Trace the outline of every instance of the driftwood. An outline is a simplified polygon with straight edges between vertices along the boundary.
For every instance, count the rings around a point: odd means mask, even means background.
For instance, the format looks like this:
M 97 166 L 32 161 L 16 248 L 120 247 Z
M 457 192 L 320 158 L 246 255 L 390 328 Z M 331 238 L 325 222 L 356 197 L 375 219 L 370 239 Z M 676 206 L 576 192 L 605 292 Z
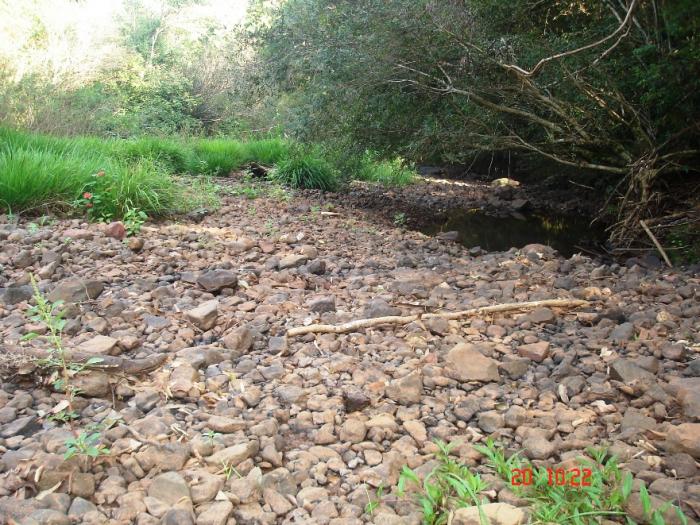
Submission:
M 540 307 L 574 308 L 588 305 L 588 301 L 580 300 L 558 299 L 515 303 L 509 303 L 488 306 L 453 312 L 418 314 L 403 316 L 389 316 L 356 320 L 338 325 L 328 325 L 318 324 L 288 329 L 286 336 L 293 337 L 313 333 L 347 333 L 379 325 L 390 324 L 407 324 L 414 321 L 435 318 L 440 318 L 452 320 L 479 315 L 532 309 Z
M 100 370 L 106 372 L 116 372 L 128 375 L 138 375 L 147 373 L 157 369 L 167 360 L 167 354 L 158 354 L 140 359 L 133 359 L 111 356 L 101 356 L 85 352 L 65 350 L 65 355 L 67 360 L 74 363 L 86 363 L 89 359 L 97 357 L 102 361 L 85 365 L 86 369 Z M 3 368 L 13 368 L 12 362 L 27 364 L 34 363 L 39 360 L 51 357 L 49 351 L 41 349 L 16 347 L 0 347 L 0 360 Z

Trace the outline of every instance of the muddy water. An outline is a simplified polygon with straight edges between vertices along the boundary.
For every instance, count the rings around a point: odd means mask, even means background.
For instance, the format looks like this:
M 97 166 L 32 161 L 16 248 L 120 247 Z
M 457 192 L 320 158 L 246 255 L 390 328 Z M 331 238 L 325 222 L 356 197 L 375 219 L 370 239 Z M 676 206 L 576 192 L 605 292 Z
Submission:
M 548 245 L 555 249 L 566 258 L 582 250 L 576 247 L 590 247 L 603 241 L 605 237 L 603 228 L 597 225 L 591 226 L 589 217 L 549 216 L 534 214 L 517 217 L 498 217 L 485 214 L 479 211 L 461 211 L 452 212 L 444 221 L 426 224 L 420 228 L 421 232 L 431 235 L 453 231 L 459 232 L 458 242 L 468 247 L 479 246 L 488 251 L 505 251 L 513 247 L 520 248 L 528 244 L 537 243 Z

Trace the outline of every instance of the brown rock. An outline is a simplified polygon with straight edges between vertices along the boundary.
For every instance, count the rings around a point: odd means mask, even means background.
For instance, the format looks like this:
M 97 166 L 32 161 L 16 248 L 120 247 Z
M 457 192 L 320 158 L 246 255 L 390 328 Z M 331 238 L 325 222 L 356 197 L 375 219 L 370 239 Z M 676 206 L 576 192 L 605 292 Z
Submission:
M 98 335 L 86 341 L 85 341 L 78 346 L 78 349 L 83 352 L 98 355 L 112 355 L 112 356 L 120 354 L 121 352 L 118 346 L 118 340 L 111 337 L 100 335 Z
M 667 433 L 665 444 L 668 452 L 680 452 L 689 454 L 697 460 L 700 460 L 700 423 L 684 423 L 679 425 L 670 427 Z
M 464 382 L 473 381 L 487 382 L 500 380 L 500 375 L 498 371 L 498 363 L 494 360 L 486 357 L 477 349 L 475 345 L 467 343 L 460 343 L 451 349 L 447 356 L 446 363 L 446 374 L 454 379 Z
M 101 294 L 104 289 L 104 285 L 101 281 L 93 280 L 68 279 L 58 283 L 54 289 L 49 293 L 47 297 L 49 301 L 53 302 L 61 300 L 68 303 L 71 302 L 75 303 L 95 299 Z
M 393 381 L 386 387 L 385 394 L 387 397 L 403 405 L 410 405 L 420 403 L 423 390 L 423 383 L 421 373 L 417 371 L 407 375 L 400 379 Z
M 520 525 L 526 522 L 526 518 L 524 512 L 519 508 L 509 504 L 503 503 L 487 503 L 480 507 L 475 506 L 458 509 L 455 513 L 452 521 L 452 525 L 481 525 L 482 523 L 480 512 L 484 514 L 489 525 Z
M 112 222 L 104 228 L 104 232 L 103 232 L 106 237 L 110 237 L 121 241 L 125 238 L 126 234 L 126 230 L 123 223 L 120 221 Z
M 207 301 L 192 309 L 185 312 L 187 319 L 199 328 L 205 331 L 209 330 L 215 326 L 218 315 L 218 310 L 219 302 L 215 299 L 213 300 Z
M 539 342 L 518 346 L 518 354 L 522 357 L 530 359 L 536 362 L 541 362 L 548 356 L 550 343 L 545 341 L 539 341 Z
M 222 340 L 225 348 L 231 351 L 234 357 L 240 357 L 249 351 L 253 343 L 253 332 L 246 327 L 238 327 L 225 334 Z

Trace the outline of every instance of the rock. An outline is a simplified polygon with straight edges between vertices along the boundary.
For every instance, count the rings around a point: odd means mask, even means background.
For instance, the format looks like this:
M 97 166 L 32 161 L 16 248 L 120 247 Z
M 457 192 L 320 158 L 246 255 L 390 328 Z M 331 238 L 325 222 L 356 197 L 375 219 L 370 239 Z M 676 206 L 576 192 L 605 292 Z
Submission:
M 246 443 L 241 443 L 221 450 L 206 458 L 207 463 L 218 466 L 225 465 L 235 467 L 242 462 L 250 457 L 254 456 L 258 451 L 258 443 L 255 441 L 251 441 Z
M 280 385 L 275 391 L 276 395 L 282 403 L 288 405 L 297 404 L 306 394 L 303 388 L 295 385 Z
M 144 247 L 145 242 L 142 238 L 132 237 L 127 240 L 127 247 L 135 253 L 139 253 Z
M 502 178 L 494 179 L 490 185 L 492 188 L 507 187 L 516 187 L 520 186 L 520 182 L 516 180 L 505 177 Z
M 315 259 L 308 263 L 307 268 L 310 273 L 316 275 L 323 275 L 326 271 L 326 265 L 325 261 L 319 259 Z
M 460 343 L 451 349 L 447 355 L 445 371 L 448 376 L 463 382 L 474 381 L 487 382 L 500 380 L 500 375 L 498 371 L 498 363 L 494 360 L 486 357 L 479 351 L 475 345 L 467 343 Z
M 342 442 L 358 443 L 363 442 L 368 431 L 365 423 L 357 419 L 347 419 L 340 429 L 339 437 Z
M 278 516 L 282 516 L 286 514 L 294 508 L 287 498 L 278 492 L 272 489 L 263 489 L 263 498 L 266 504 L 269 505 L 273 512 Z
M 554 313 L 548 308 L 538 308 L 533 310 L 530 314 L 526 316 L 530 322 L 539 324 L 544 323 L 550 323 L 554 321 L 555 317 Z
M 41 429 L 41 424 L 35 416 L 30 415 L 18 418 L 2 427 L 0 431 L 0 437 L 7 438 L 20 435 L 26 437 L 30 436 Z
M 423 390 L 423 383 L 421 373 L 417 371 L 407 375 L 400 379 L 391 382 L 386 388 L 386 396 L 400 404 L 405 405 L 410 405 L 420 403 Z
M 491 410 L 479 414 L 478 423 L 479 427 L 485 432 L 489 434 L 501 429 L 505 426 L 504 416 L 497 411 Z
M 206 425 L 211 430 L 222 433 L 233 433 L 246 428 L 247 424 L 245 420 L 239 419 L 235 419 L 223 416 L 213 415 L 207 421 Z
M 152 481 L 148 489 L 148 496 L 159 500 L 170 505 L 174 505 L 183 498 L 190 499 L 191 495 L 189 486 L 181 475 L 176 472 L 166 472 L 155 477 Z
M 173 397 L 180 399 L 197 396 L 198 392 L 195 387 L 195 383 L 199 380 L 199 373 L 196 368 L 185 362 L 180 362 L 175 367 L 171 373 L 168 385 L 170 391 Z
M 299 491 L 296 497 L 299 506 L 310 510 L 320 503 L 327 500 L 329 497 L 328 490 L 322 487 L 315 487 L 311 486 L 303 488 Z
M 336 303 L 335 296 L 330 295 L 328 296 L 323 296 L 317 297 L 309 301 L 308 305 L 310 310 L 317 313 L 321 313 L 332 312 L 336 311 Z
M 343 400 L 346 412 L 350 413 L 351 412 L 359 411 L 369 406 L 371 402 L 370 398 L 358 389 L 343 390 Z
M 0 290 L 0 301 L 6 305 L 14 305 L 26 301 L 30 301 L 33 295 L 33 291 L 31 285 L 23 285 L 21 286 L 10 286 Z
M 162 519 L 161 525 L 194 525 L 195 523 L 191 511 L 186 509 L 179 508 L 175 508 L 167 511 L 167 512 Z
M 527 373 L 531 363 L 530 359 L 520 359 L 512 361 L 504 362 L 499 364 L 499 368 L 503 370 L 511 379 L 518 379 Z
M 72 495 L 84 498 L 91 498 L 95 492 L 95 480 L 92 474 L 77 472 L 73 474 L 70 486 L 70 491 Z
M 482 525 L 480 510 L 484 514 L 487 521 L 490 525 L 520 525 L 526 523 L 526 517 L 524 512 L 519 508 L 509 504 L 503 503 L 489 503 L 482 504 L 480 508 L 476 506 L 457 509 L 453 516 L 452 525 Z
M 164 471 L 177 471 L 182 469 L 190 454 L 189 446 L 178 443 L 166 443 L 159 446 L 149 446 L 140 450 L 135 456 L 136 460 L 144 471 L 149 471 L 156 466 Z
M 553 443 L 547 439 L 544 432 L 532 432 L 522 443 L 522 447 L 525 451 L 527 456 L 532 459 L 546 460 L 556 452 L 557 448 L 554 443 Z
M 222 339 L 225 348 L 231 351 L 232 355 L 234 358 L 242 356 L 250 350 L 253 344 L 253 334 L 251 330 L 243 326 L 234 329 L 226 333 Z
M 203 303 L 193 309 L 186 311 L 185 315 L 189 321 L 202 330 L 205 331 L 209 330 L 215 326 L 217 320 L 219 301 L 214 299 Z
M 655 381 L 655 376 L 634 363 L 624 358 L 620 358 L 614 361 L 613 361 L 610 367 L 610 377 L 628 384 L 635 382 L 650 383 Z
M 121 351 L 118 345 L 118 340 L 111 337 L 100 335 L 98 335 L 86 341 L 85 341 L 78 346 L 78 350 L 90 354 L 110 356 L 120 355 Z
M 308 256 L 304 255 L 293 254 L 282 258 L 279 262 L 278 266 L 280 270 L 295 268 L 304 264 L 308 261 Z
M 81 497 L 76 497 L 71 504 L 67 514 L 70 516 L 80 517 L 90 512 L 98 510 L 96 506 L 91 502 Z
M 233 510 L 233 504 L 229 501 L 216 501 L 210 505 L 202 512 L 197 516 L 196 525 L 226 525 L 227 521 Z
M 208 292 L 215 292 L 225 288 L 236 288 L 238 283 L 238 279 L 235 273 L 225 270 L 215 270 L 211 271 L 208 271 L 199 276 L 196 283 Z
M 369 318 L 375 318 L 389 316 L 396 316 L 401 315 L 401 310 L 398 308 L 390 306 L 387 302 L 382 299 L 372 299 L 366 306 L 364 310 L 364 317 Z
M 684 415 L 688 418 L 696 421 L 700 420 L 700 378 L 674 378 L 670 381 L 668 390 L 672 391 L 683 410 Z
M 522 345 L 517 348 L 518 354 L 522 357 L 527 358 L 539 363 L 543 361 L 548 356 L 549 352 L 550 343 L 545 341 L 540 341 L 538 342 Z
M 67 303 L 76 303 L 95 299 L 100 296 L 104 288 L 104 284 L 98 280 L 67 279 L 57 284 L 54 288 L 47 296 L 49 301 L 54 302 L 61 300 Z
M 675 471 L 675 475 L 681 478 L 691 478 L 697 475 L 698 471 L 698 468 L 694 459 L 689 454 L 683 453 L 676 453 L 678 454 L 673 454 L 665 458 L 665 464 L 668 469 Z
M 37 523 L 41 525 L 71 525 L 71 521 L 66 514 L 56 510 L 50 509 L 38 509 L 31 513 L 28 519 L 27 523 Z
M 126 230 L 124 224 L 120 221 L 114 221 L 109 224 L 104 228 L 103 232 L 106 237 L 110 237 L 122 241 L 126 236 Z
M 646 416 L 640 411 L 630 407 L 625 412 L 621 424 L 621 430 L 625 430 L 633 428 L 641 430 L 647 430 L 654 429 L 657 424 L 654 418 Z
M 475 396 L 471 396 L 466 399 L 462 401 L 453 409 L 456 417 L 461 420 L 465 422 L 469 422 L 474 415 L 480 410 L 480 402 Z
M 71 228 L 66 230 L 62 233 L 62 238 L 66 239 L 83 240 L 89 240 L 93 239 L 94 235 L 90 230 L 84 229 Z
M 645 511 L 639 492 L 633 492 L 625 502 L 623 507 L 627 514 L 627 517 L 641 523 L 650 523 L 648 519 L 648 515 Z M 680 519 L 673 508 L 665 505 L 665 501 L 653 495 L 649 495 L 650 509 L 652 513 L 657 510 L 661 510 L 662 518 L 662 523 L 669 525 L 684 525 L 685 522 Z M 692 523 L 688 520 L 688 524 Z
M 666 449 L 670 452 L 675 452 L 686 453 L 700 461 L 700 423 L 682 423 L 682 424 L 670 427 L 667 433 L 665 443 Z
M 633 324 L 629 322 L 625 322 L 615 327 L 609 336 L 612 341 L 617 343 L 629 341 L 634 337 L 635 333 L 635 329 Z
M 412 438 L 420 445 L 427 441 L 428 435 L 424 424 L 419 421 L 413 420 L 403 421 L 403 427 Z

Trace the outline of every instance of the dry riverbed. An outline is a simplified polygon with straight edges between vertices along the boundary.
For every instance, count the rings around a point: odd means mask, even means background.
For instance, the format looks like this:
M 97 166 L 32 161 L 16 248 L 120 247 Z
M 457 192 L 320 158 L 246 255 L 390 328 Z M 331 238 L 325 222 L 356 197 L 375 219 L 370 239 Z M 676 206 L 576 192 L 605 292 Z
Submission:
M 290 199 L 225 197 L 222 208 L 202 219 L 147 224 L 136 238 L 123 242 L 106 235 L 103 226 L 65 219 L 43 227 L 0 220 L 0 339 L 3 349 L 47 348 L 43 340 L 21 341 L 25 334 L 44 330 L 27 316 L 31 300 L 30 272 L 38 276 L 40 289 L 52 299 L 67 301 L 63 346 L 99 356 L 115 356 L 133 360 L 162 355 L 168 359 L 154 371 L 140 376 L 85 370 L 73 379 L 80 392 L 74 403 L 75 431 L 50 416 L 64 399 L 37 370 L 15 367 L 0 389 L 0 518 L 26 524 L 112 523 L 217 525 L 295 523 L 332 525 L 421 523 L 419 509 L 394 495 L 397 478 L 403 464 L 425 474 L 433 464 L 436 439 L 457 443 L 452 452 L 491 482 L 493 500 L 507 505 L 522 505 L 505 484 L 486 472 L 473 445 L 491 436 L 539 463 L 555 465 L 580 455 L 591 445 L 608 446 L 637 480 L 645 482 L 656 502 L 673 500 L 693 519 L 700 513 L 700 278 L 686 272 L 600 264 L 580 254 L 565 260 L 541 244 L 501 253 L 485 253 L 380 222 L 335 198 L 331 207 L 307 193 Z M 485 305 L 551 299 L 588 299 L 590 306 L 571 310 L 540 308 L 532 311 L 458 320 L 432 319 L 409 324 L 374 327 L 359 333 L 283 337 L 289 328 L 317 322 L 335 324 L 367 317 L 462 310 Z M 65 461 L 66 441 L 90 427 L 111 452 L 94 460 L 78 457 Z M 380 485 L 387 487 L 383 503 L 369 516 L 364 507 Z M 635 519 L 642 509 L 633 503 L 628 510 Z

